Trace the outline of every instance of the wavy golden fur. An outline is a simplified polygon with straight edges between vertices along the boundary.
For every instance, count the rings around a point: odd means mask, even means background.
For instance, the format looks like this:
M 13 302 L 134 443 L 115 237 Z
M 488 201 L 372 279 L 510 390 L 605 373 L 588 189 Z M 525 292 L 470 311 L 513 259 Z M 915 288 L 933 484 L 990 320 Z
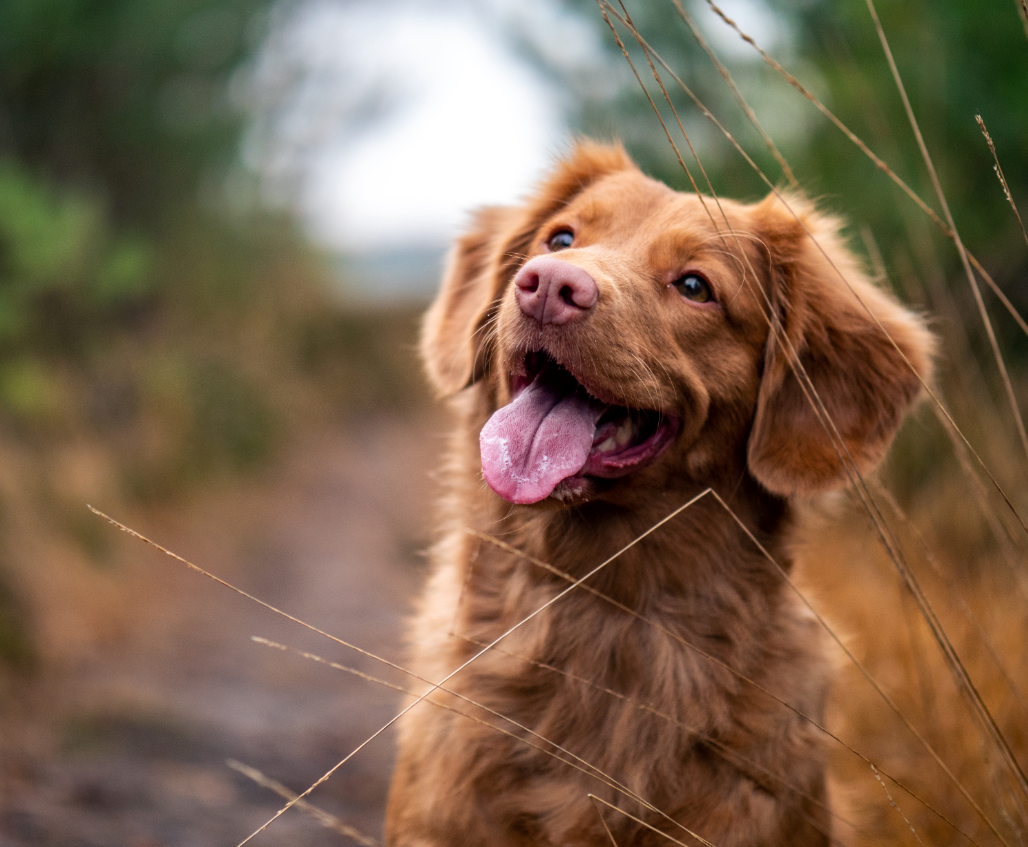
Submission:
M 469 658 L 685 502 L 711 487 L 731 510 L 707 495 L 513 633 L 436 691 L 403 720 L 387 818 L 387 841 L 392 847 L 590 845 L 627 845 L 698 843 L 686 830 L 717 846 L 829 844 L 831 828 L 822 745 L 814 722 L 822 719 L 830 673 L 817 623 L 788 587 L 774 562 L 790 569 L 791 500 L 839 487 L 879 463 L 930 369 L 932 341 L 922 322 L 869 282 L 838 234 L 838 223 L 795 196 L 748 205 L 679 193 L 643 175 L 620 147 L 581 142 L 521 207 L 482 209 L 454 249 L 439 296 L 426 317 L 421 351 L 439 395 L 450 396 L 456 418 L 444 468 L 443 530 L 432 552 L 433 571 L 412 626 L 412 669 L 425 679 L 442 680 Z M 522 370 L 526 352 L 543 349 L 602 402 L 673 416 L 682 423 L 672 444 L 654 461 L 620 478 L 587 480 L 573 497 L 513 507 L 483 483 L 478 437 L 489 416 L 512 400 L 512 375 Z M 591 275 L 600 294 L 587 319 L 561 326 L 534 325 L 517 306 L 511 278 L 563 228 L 574 233 L 574 244 L 559 257 Z M 698 308 L 670 284 L 688 268 L 710 281 L 716 301 Z M 487 542 L 467 530 L 500 537 L 524 556 Z M 589 800 L 590 793 L 625 811 L 624 815 Z

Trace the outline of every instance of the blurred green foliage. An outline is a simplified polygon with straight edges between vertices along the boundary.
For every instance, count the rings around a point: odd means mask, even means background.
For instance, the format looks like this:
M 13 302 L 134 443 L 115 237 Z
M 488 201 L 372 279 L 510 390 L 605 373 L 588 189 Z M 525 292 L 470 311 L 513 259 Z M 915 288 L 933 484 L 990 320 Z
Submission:
M 0 435 L 6 450 L 52 451 L 56 441 L 81 434 L 113 444 L 126 496 L 141 496 L 146 487 L 132 484 L 139 467 L 180 487 L 188 475 L 172 471 L 222 450 L 249 460 L 268 447 L 268 411 L 251 397 L 257 393 L 231 363 L 198 365 L 180 385 L 178 404 L 187 408 L 184 423 L 166 425 L 163 439 L 140 436 L 157 411 L 153 402 L 147 410 L 147 378 L 169 358 L 168 329 L 192 323 L 195 329 L 177 335 L 178 357 L 206 361 L 211 357 L 187 352 L 202 340 L 202 324 L 185 318 L 201 312 L 181 298 L 180 278 L 211 277 L 210 263 L 180 261 L 176 245 L 191 237 L 207 243 L 193 254 L 228 253 L 225 236 L 231 227 L 201 206 L 203 188 L 223 177 L 239 146 L 242 116 L 226 106 L 229 76 L 252 51 L 266 3 L 249 0 L 6 0 L 0 4 Z M 31 621 L 11 579 L 0 572 L 0 660 L 17 668 L 31 666 Z M 42 492 L 25 498 L 78 541 L 91 559 L 98 560 L 96 539 L 82 528 L 81 504 L 72 512 L 41 469 L 37 478 L 17 482 L 8 489 Z M 184 223 L 203 216 L 209 225 L 184 232 Z M 2 546 L 8 558 L 18 559 L 12 541 L 4 536 Z M 174 444 L 154 449 L 152 441 Z
M 332 414 L 352 400 L 340 389 L 326 396 L 321 382 L 341 375 L 331 357 L 350 348 L 326 293 L 327 266 L 299 234 L 294 222 L 244 199 L 257 196 L 255 175 L 245 172 L 239 155 L 248 118 L 240 104 L 267 29 L 272 0 L 3 0 L 0 4 L 0 451 L 24 457 L 29 476 L 12 480 L 14 462 L 4 472 L 4 492 L 81 550 L 87 560 L 103 563 L 109 550 L 80 501 L 71 502 L 58 456 L 62 444 L 90 444 L 118 484 L 104 495 L 145 503 L 166 500 L 207 481 L 254 470 L 268 460 L 283 437 Z M 27 667 L 32 656 L 29 621 L 14 586 L 0 571 L 0 661 Z M 8 532 L 0 537 L 5 570 L 17 573 L 19 552 Z M 392 358 L 378 370 L 411 369 Z
M 130 223 L 147 231 L 195 203 L 198 186 L 206 179 L 216 180 L 236 156 L 243 115 L 229 107 L 226 82 L 259 45 L 270 0 L 6 0 L 0 6 L 0 151 L 60 184 L 86 186 L 102 196 L 116 225 Z
M 29 349 L 79 352 L 83 336 L 116 322 L 122 309 L 152 291 L 153 248 L 142 235 L 116 232 L 101 202 L 73 191 L 60 191 L 34 177 L 13 159 L 0 164 L 0 287 L 0 351 L 7 357 Z M 17 398 L 3 391 L 2 398 L 19 405 Z
M 992 157 L 974 119 L 981 114 L 993 138 L 1015 199 L 1028 204 L 1028 35 L 1016 1 L 912 0 L 902 3 L 878 3 L 877 10 L 963 239 L 1027 307 L 1025 244 L 993 171 Z M 738 9 L 741 24 L 756 19 L 751 35 L 877 153 L 933 207 L 940 209 L 877 35 L 866 0 L 753 0 L 724 6 L 729 16 Z M 890 266 L 899 251 L 915 266 L 921 262 L 909 242 L 930 238 L 935 247 L 942 245 L 923 213 L 842 134 L 700 0 L 682 3 L 727 67 L 749 103 L 790 164 L 804 189 L 857 222 L 868 223 Z M 593 0 L 561 0 L 570 13 L 590 17 L 602 31 L 607 67 L 622 70 L 615 96 L 553 63 L 563 82 L 577 89 L 577 124 L 584 132 L 619 136 L 648 171 L 682 189 L 690 186 L 654 114 Z M 730 90 L 670 0 L 640 2 L 625 0 L 625 7 L 644 38 L 742 144 L 776 185 L 786 184 L 780 169 L 736 102 Z M 756 198 L 769 190 L 663 69 L 659 70 L 716 190 L 732 197 Z M 611 17 L 696 180 L 704 183 L 634 37 Z M 957 252 L 951 247 L 937 251 L 949 276 L 958 266 Z
M 259 45 L 270 0 L 8 0 L 0 5 L 0 413 L 14 431 L 35 436 L 78 426 L 91 393 L 104 387 L 94 376 L 98 360 L 111 369 L 109 352 L 128 337 L 147 339 L 173 328 L 186 348 L 215 328 L 232 335 L 234 328 L 216 323 L 248 301 L 242 287 L 224 282 L 249 274 L 254 221 L 233 221 L 211 201 L 238 156 L 244 115 L 230 104 L 229 83 Z M 199 417 L 210 417 L 206 376 L 197 374 L 193 401 Z M 206 309 L 212 299 L 230 300 L 235 308 Z M 216 425 L 239 424 L 231 414 L 215 415 Z M 302 249 L 296 239 L 284 249 L 295 254 Z M 214 392 L 233 406 L 233 392 Z

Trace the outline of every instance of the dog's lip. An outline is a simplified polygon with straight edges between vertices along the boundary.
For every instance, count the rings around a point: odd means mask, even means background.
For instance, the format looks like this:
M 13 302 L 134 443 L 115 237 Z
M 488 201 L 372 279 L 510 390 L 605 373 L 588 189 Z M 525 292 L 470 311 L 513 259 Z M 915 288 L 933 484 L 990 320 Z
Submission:
M 674 440 L 681 428 L 681 421 L 677 418 L 658 414 L 654 431 L 638 443 L 630 443 L 623 450 L 604 452 L 597 449 L 603 441 L 602 433 L 594 439 L 593 448 L 585 465 L 576 476 L 614 478 L 626 475 L 658 458 Z
M 582 388 L 594 399 L 609 406 L 621 406 L 627 408 L 634 408 L 625 405 L 596 385 L 588 377 L 584 378 L 565 362 L 545 348 L 536 348 L 522 353 L 513 359 L 521 369 L 513 369 L 510 374 L 510 390 L 512 399 L 517 397 L 523 389 L 529 385 L 542 368 L 547 359 L 558 365 L 575 379 Z M 534 357 L 540 357 L 534 366 L 530 366 L 530 360 Z

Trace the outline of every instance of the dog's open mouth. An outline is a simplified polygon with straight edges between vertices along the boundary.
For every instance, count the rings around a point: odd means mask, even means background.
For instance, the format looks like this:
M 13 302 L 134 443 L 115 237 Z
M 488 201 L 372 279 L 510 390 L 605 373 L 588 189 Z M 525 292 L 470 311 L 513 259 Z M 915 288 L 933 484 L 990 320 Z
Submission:
M 679 420 L 656 411 L 610 405 L 592 396 L 571 373 L 543 353 L 530 353 L 525 359 L 526 376 L 514 379 L 514 400 L 494 413 L 481 431 L 480 442 L 484 478 L 493 490 L 511 503 L 524 504 L 539 502 L 550 496 L 577 489 L 573 482 L 588 477 L 621 477 L 654 460 L 671 442 L 679 430 Z

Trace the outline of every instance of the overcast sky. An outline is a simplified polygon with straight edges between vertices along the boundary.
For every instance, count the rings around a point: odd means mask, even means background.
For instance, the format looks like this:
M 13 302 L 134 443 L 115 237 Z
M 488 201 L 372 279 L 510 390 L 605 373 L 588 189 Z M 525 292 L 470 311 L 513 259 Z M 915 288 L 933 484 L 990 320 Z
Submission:
M 279 34 L 268 64 L 269 74 L 257 84 L 271 90 L 290 74 L 308 81 L 292 90 L 292 101 L 277 126 L 294 154 L 287 167 L 274 159 L 265 169 L 291 173 L 291 202 L 298 207 L 313 237 L 327 247 L 346 252 L 365 252 L 419 244 L 446 244 L 458 230 L 470 210 L 482 204 L 512 202 L 527 191 L 548 163 L 568 145 L 568 130 L 562 118 L 560 95 L 496 30 L 498 24 L 538 26 L 541 47 L 577 63 L 599 55 L 600 30 L 562 13 L 552 0 L 378 0 L 305 0 L 279 22 Z M 781 38 L 764 0 L 724 0 L 725 9 L 771 46 Z M 747 48 L 721 26 L 709 32 L 720 50 L 738 55 Z
M 309 82 L 292 89 L 294 98 L 275 128 L 292 152 L 280 162 L 273 150 L 270 170 L 290 176 L 290 191 L 313 236 L 326 246 L 348 252 L 385 249 L 413 244 L 443 244 L 454 236 L 469 210 L 481 204 L 511 202 L 525 192 L 567 141 L 557 92 L 489 24 L 491 19 L 461 3 L 353 3 L 310 0 L 281 28 L 270 73 L 257 84 L 271 89 L 288 73 L 305 74 Z M 547 0 L 525 0 L 526 5 L 544 5 Z

